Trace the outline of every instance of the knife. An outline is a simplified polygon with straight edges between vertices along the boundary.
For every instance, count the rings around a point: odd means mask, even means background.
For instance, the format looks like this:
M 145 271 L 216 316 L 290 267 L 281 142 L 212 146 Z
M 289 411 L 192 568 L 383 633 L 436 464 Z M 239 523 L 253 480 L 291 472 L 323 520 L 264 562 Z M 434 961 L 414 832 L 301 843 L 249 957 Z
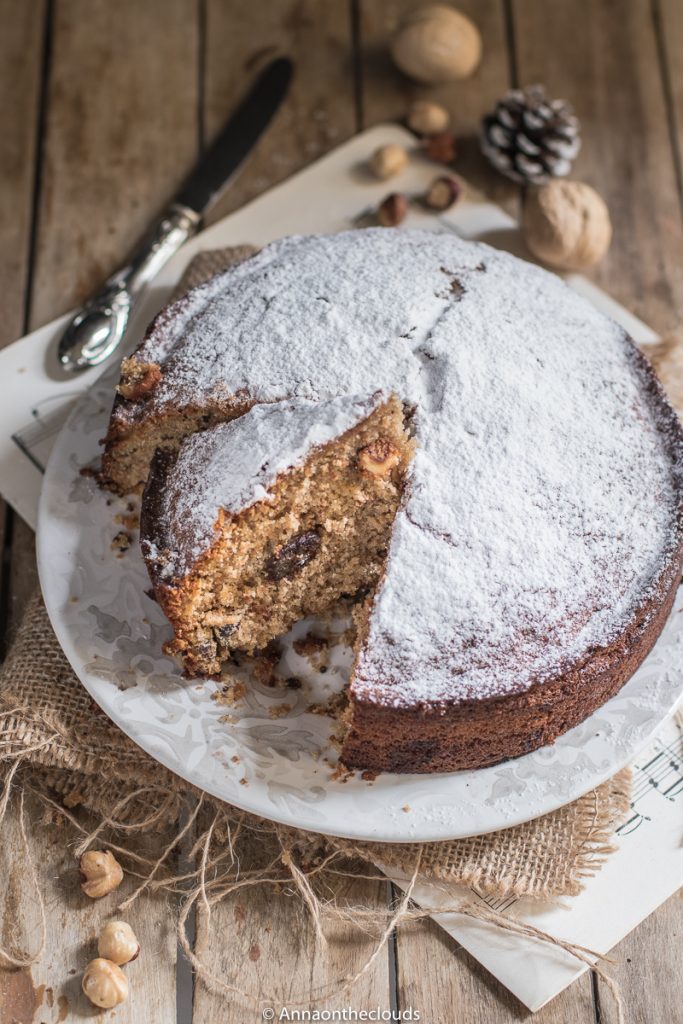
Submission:
M 135 251 L 128 264 L 109 278 L 101 289 L 86 302 L 69 323 L 59 341 L 58 358 L 63 369 L 73 375 L 105 361 L 121 344 L 134 306 L 144 289 L 181 246 L 198 231 L 204 214 L 217 200 L 269 123 L 286 95 L 293 72 L 292 62 L 286 58 L 279 58 L 270 63 L 188 178 L 157 224 Z

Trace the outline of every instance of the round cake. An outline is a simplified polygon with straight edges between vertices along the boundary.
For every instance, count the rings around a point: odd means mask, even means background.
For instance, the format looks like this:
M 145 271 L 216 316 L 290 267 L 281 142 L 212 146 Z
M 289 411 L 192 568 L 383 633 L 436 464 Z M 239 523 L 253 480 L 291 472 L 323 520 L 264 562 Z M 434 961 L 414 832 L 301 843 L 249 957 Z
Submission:
M 376 229 L 281 240 L 199 287 L 158 315 L 136 355 L 125 361 L 105 447 L 102 477 L 119 494 L 143 490 L 142 546 L 157 597 L 175 629 L 175 650 L 190 675 L 213 670 L 234 649 L 255 650 L 298 618 L 346 593 L 360 596 L 355 664 L 346 695 L 342 759 L 349 767 L 400 772 L 437 772 L 484 766 L 536 749 L 585 719 L 626 682 L 651 648 L 663 626 L 682 572 L 682 430 L 649 364 L 620 326 L 602 315 L 555 276 L 499 251 L 445 234 Z

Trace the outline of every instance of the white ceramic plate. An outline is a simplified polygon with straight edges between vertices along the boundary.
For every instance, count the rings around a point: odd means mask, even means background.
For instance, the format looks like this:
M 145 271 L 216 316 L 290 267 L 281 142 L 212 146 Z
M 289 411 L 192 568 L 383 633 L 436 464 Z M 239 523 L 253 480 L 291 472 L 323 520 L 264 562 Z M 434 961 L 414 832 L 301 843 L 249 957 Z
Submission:
M 158 605 L 145 594 L 150 584 L 136 542 L 122 555 L 110 547 L 121 526 L 115 517 L 126 512 L 126 503 L 100 491 L 92 478 L 80 474 L 81 468 L 96 464 L 111 405 L 114 381 L 111 370 L 78 403 L 54 446 L 43 486 L 38 525 L 38 561 L 42 588 L 51 621 L 69 660 L 84 686 L 113 721 L 149 754 L 193 784 L 230 803 L 275 821 L 346 837 L 380 841 L 423 841 L 462 837 L 503 828 L 537 817 L 573 800 L 605 780 L 637 754 L 672 711 L 683 691 L 683 630 L 679 629 L 683 598 L 680 590 L 674 613 L 653 652 L 622 691 L 584 723 L 558 740 L 553 746 L 488 769 L 430 776 L 380 776 L 370 783 L 355 775 L 345 781 L 333 779 L 334 750 L 330 745 L 331 719 L 306 711 L 313 695 L 343 686 L 351 654 L 340 644 L 332 649 L 327 673 L 320 675 L 288 645 L 283 657 L 285 674 L 301 678 L 305 686 L 298 690 L 275 690 L 251 681 L 243 698 L 230 708 L 214 700 L 219 683 L 185 681 L 173 661 L 161 653 L 170 629 Z M 300 624 L 294 635 L 307 632 Z

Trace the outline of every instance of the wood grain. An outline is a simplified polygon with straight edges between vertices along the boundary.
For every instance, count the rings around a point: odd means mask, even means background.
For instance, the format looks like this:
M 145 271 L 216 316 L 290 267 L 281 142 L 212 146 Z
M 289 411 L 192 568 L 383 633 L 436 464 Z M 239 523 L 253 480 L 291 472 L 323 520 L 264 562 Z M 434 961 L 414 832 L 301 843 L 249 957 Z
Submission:
M 0 972 L 0 1024 L 57 1024 L 64 1021 L 103 1019 L 112 1015 L 97 1011 L 81 992 L 81 976 L 89 960 L 97 956 L 97 936 L 102 925 L 115 916 L 118 903 L 134 889 L 134 880 L 127 876 L 118 892 L 93 902 L 80 889 L 77 861 L 69 849 L 65 825 L 46 828 L 42 821 L 44 809 L 36 799 L 27 799 L 25 816 L 30 838 L 30 850 L 35 862 L 46 910 L 47 924 L 46 949 L 39 961 L 29 969 Z M 175 1019 L 175 970 L 176 944 L 172 916 L 162 897 L 144 896 L 124 914 L 142 944 L 139 959 L 124 968 L 130 987 L 129 1000 L 116 1009 L 116 1024 L 171 1024 Z M 0 846 L 0 906 L 3 944 L 10 942 L 30 950 L 38 948 L 40 930 L 40 909 L 30 881 L 20 836 L 18 807 L 16 799 L 2 827 L 3 840 Z M 151 850 L 151 839 L 138 840 L 139 850 Z
M 678 1024 L 683 1020 L 683 973 L 681 969 L 681 948 L 683 933 L 683 889 L 679 891 L 644 921 L 609 954 L 617 961 L 609 971 L 619 985 L 625 1008 L 626 1021 L 630 1024 L 653 1024 L 660 1021 Z M 601 985 L 599 989 L 600 1024 L 616 1024 L 617 1018 L 614 1003 Z
M 196 951 L 219 977 L 248 993 L 258 994 L 256 1006 L 238 997 L 212 992 L 201 982 L 196 983 L 193 1024 L 216 1020 L 230 1024 L 242 1024 L 244 1020 L 259 1019 L 263 1006 L 272 1006 L 278 1014 L 282 1006 L 330 1009 L 349 1005 L 361 1010 L 378 1005 L 387 1010 L 390 1006 L 389 963 L 385 948 L 372 967 L 357 981 L 350 992 L 340 992 L 313 1004 L 312 999 L 318 992 L 336 991 L 345 977 L 354 975 L 363 968 L 375 948 L 373 939 L 358 929 L 339 924 L 327 930 L 329 944 L 325 952 L 316 947 L 311 919 L 298 897 L 258 888 L 247 897 L 231 897 L 212 912 L 210 945 L 205 914 L 198 914 Z M 338 898 L 352 904 L 367 906 L 385 904 L 387 887 L 385 882 L 355 880 L 341 883 L 336 892 Z
M 168 0 L 164 3 L 140 3 L 136 0 L 61 0 L 55 6 L 50 75 L 38 215 L 37 246 L 31 309 L 31 328 L 43 324 L 86 296 L 121 264 L 149 226 L 151 218 L 160 212 L 196 159 L 198 144 L 197 113 L 197 9 L 195 0 Z
M 45 9 L 44 2 L 17 5 L 13 0 L 0 0 L 0 96 L 2 100 L 2 131 L 0 135 L 0 290 L 3 316 L 0 320 L 0 348 L 22 335 L 25 325 L 25 307 L 29 278 L 32 214 L 39 119 Z M 6 576 L 11 571 L 10 538 L 19 537 L 18 550 L 28 550 L 23 538 L 24 526 L 0 500 L 0 574 L 6 574 L 0 591 L 4 597 L 0 609 L 0 640 L 5 651 L 10 639 L 7 628 L 10 621 L 15 622 L 21 603 Z
M 654 4 L 655 18 L 655 29 L 657 33 L 663 83 L 670 106 L 669 114 L 679 191 L 683 198 L 683 6 L 679 0 L 659 0 Z M 683 316 L 683 310 L 678 310 Z
M 211 140 L 223 124 L 243 93 L 247 84 L 264 64 L 275 56 L 286 55 L 295 61 L 295 77 L 286 101 L 245 166 L 211 214 L 210 221 L 220 218 L 310 163 L 347 139 L 355 130 L 350 14 L 347 3 L 322 4 L 314 0 L 286 0 L 265 4 L 227 4 L 222 0 L 207 0 L 206 8 L 203 107 L 206 140 Z
M 32 208 L 42 62 L 44 3 L 18 4 L 12 0 L 0 0 L 0 95 L 2 99 L 2 132 L 0 136 L 0 285 L 3 313 L 0 323 L 0 348 L 22 334 L 25 296 L 28 283 Z

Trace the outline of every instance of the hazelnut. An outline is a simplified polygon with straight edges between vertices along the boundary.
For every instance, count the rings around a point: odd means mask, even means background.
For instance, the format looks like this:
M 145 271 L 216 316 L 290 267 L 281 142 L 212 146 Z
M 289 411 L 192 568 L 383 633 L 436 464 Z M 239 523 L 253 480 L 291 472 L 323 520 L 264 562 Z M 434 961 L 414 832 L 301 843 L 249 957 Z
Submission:
M 429 208 L 438 211 L 443 211 L 451 207 L 459 199 L 461 192 L 461 185 L 455 178 L 448 176 L 441 176 L 434 180 L 425 195 L 424 201 Z
M 404 194 L 397 193 L 392 193 L 385 198 L 378 208 L 376 214 L 379 224 L 384 227 L 392 227 L 398 225 L 405 219 L 408 209 L 408 202 Z
M 96 958 L 89 963 L 85 971 L 82 982 L 82 990 L 91 1003 L 101 1008 L 110 1009 L 122 1003 L 128 997 L 128 981 L 118 965 L 107 959 L 101 958 Z
M 454 160 L 456 155 L 456 143 L 454 135 L 449 132 L 439 132 L 426 138 L 424 142 L 424 151 L 427 157 L 432 160 L 439 163 L 448 164 Z
M 98 951 L 101 957 L 119 966 L 136 959 L 140 951 L 140 945 L 134 932 L 128 923 L 118 920 L 107 923 L 101 931 L 98 940 Z
M 433 4 L 413 10 L 402 23 L 391 44 L 392 58 L 401 71 L 420 82 L 435 84 L 465 78 L 473 73 L 480 61 L 482 49 L 481 36 L 477 27 L 469 18 L 459 11 L 445 4 Z
M 407 163 L 407 153 L 401 146 L 394 144 L 388 144 L 378 148 L 373 154 L 370 160 L 370 165 L 373 172 L 378 178 L 385 180 L 397 174 L 404 169 Z
M 80 858 L 81 887 L 86 895 L 94 899 L 101 898 L 116 889 L 120 884 L 123 878 L 123 871 L 119 863 L 110 851 L 88 851 Z
M 608 208 L 599 194 L 588 185 L 572 181 L 553 181 L 540 188 L 533 190 L 526 199 L 522 220 L 524 236 L 529 249 L 537 258 L 550 265 L 568 270 L 579 270 L 591 266 L 604 256 L 610 245 L 612 230 Z
M 427 101 L 415 101 L 409 108 L 407 119 L 408 127 L 419 135 L 430 135 L 442 132 L 447 129 L 450 119 L 450 115 L 448 111 L 438 104 Z
M 142 363 L 131 357 L 123 360 L 121 367 L 122 375 L 117 391 L 122 397 L 130 401 L 137 401 L 143 398 L 153 390 L 161 379 L 161 370 L 158 364 L 152 363 Z
M 366 473 L 376 478 L 387 478 L 400 462 L 400 453 L 397 447 L 388 439 L 384 437 L 379 437 L 358 451 L 357 456 L 358 465 L 362 472 Z

